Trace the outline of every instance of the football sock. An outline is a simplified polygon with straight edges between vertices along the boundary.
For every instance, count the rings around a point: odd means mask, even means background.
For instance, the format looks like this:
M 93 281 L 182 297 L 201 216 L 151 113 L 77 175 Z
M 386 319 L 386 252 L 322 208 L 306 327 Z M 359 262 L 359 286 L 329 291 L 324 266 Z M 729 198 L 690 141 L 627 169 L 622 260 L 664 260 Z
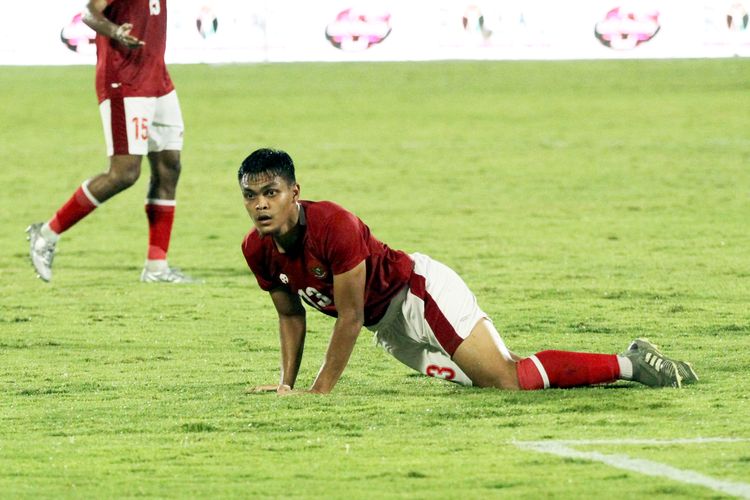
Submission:
M 166 259 L 170 241 L 176 203 L 176 200 L 146 199 L 145 209 L 149 225 L 149 242 L 147 260 L 164 260 Z
M 617 358 L 620 370 L 620 378 L 626 380 L 632 380 L 633 376 L 633 365 L 631 360 L 627 357 L 618 355 Z
M 523 359 L 516 364 L 520 388 L 524 390 L 534 390 L 553 387 L 562 388 L 591 385 L 611 382 L 618 379 L 620 375 L 620 368 L 617 355 L 584 353 L 552 350 L 547 350 Z
M 50 227 L 49 222 L 45 222 L 40 229 L 40 233 L 45 242 L 55 243 L 59 240 L 60 236 L 59 234 L 53 231 Z
M 147 259 L 144 266 L 147 271 L 152 272 L 160 272 L 168 269 L 168 265 L 167 260 L 163 259 L 157 259 L 155 260 Z
M 59 235 L 74 225 L 79 221 L 85 217 L 101 204 L 88 190 L 88 185 L 89 181 L 87 180 L 77 189 L 71 197 L 56 213 L 53 217 L 46 225 L 51 231 Z

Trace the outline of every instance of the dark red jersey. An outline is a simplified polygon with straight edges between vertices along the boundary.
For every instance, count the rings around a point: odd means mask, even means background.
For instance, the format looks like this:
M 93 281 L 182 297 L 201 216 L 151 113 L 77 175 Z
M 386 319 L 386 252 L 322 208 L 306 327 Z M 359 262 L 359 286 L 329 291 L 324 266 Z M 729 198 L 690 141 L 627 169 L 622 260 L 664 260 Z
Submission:
M 356 216 L 342 207 L 332 202 L 301 201 L 300 223 L 305 227 L 299 247 L 281 254 L 271 236 L 262 236 L 254 229 L 247 234 L 242 245 L 243 253 L 261 288 L 267 291 L 277 288 L 283 288 L 299 296 L 309 304 L 328 315 L 336 317 L 337 313 L 333 298 L 333 276 L 349 271 L 361 262 L 366 260 L 365 311 L 365 325 L 372 325 L 378 322 L 384 314 L 391 300 L 407 283 L 413 267 L 412 259 L 402 251 L 393 250 L 373 236 L 367 226 Z
M 129 49 L 112 39 L 97 33 L 96 40 L 97 51 L 96 88 L 99 102 L 112 97 L 159 97 L 172 91 L 174 87 L 165 65 L 164 58 L 167 28 L 167 0 L 108 0 L 108 5 L 104 11 L 105 17 L 117 25 L 128 23 L 134 25 L 130 34 L 145 42 L 144 46 L 134 49 Z

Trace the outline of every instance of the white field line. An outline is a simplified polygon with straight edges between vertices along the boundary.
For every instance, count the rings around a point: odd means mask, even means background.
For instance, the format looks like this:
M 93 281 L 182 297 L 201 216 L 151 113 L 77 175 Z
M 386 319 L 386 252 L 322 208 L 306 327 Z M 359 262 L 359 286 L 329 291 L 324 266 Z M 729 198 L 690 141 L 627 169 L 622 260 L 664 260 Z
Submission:
M 679 482 L 701 486 L 730 495 L 750 500 L 750 484 L 739 482 L 719 480 L 694 471 L 680 469 L 664 464 L 643 459 L 633 459 L 626 455 L 581 451 L 572 448 L 571 446 L 598 445 L 666 445 L 745 442 L 749 439 L 731 438 L 696 438 L 690 439 L 656 440 L 634 439 L 604 440 L 517 441 L 513 442 L 518 448 L 544 453 L 553 454 L 559 456 L 600 462 L 616 468 L 627 470 L 651 476 L 660 476 Z

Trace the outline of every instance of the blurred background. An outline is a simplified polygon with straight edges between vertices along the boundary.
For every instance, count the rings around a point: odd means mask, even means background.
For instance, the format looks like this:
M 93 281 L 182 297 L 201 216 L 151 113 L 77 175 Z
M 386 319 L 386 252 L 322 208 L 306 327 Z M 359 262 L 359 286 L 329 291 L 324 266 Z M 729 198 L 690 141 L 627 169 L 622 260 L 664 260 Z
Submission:
M 183 0 L 169 3 L 169 29 L 167 63 L 210 63 L 296 61 L 377 61 L 464 59 L 510 60 L 524 59 L 681 58 L 747 56 L 750 52 L 750 32 L 748 28 L 750 1 L 722 0 L 573 0 L 477 1 L 447 0 L 363 1 L 321 0 L 313 2 L 302 0 L 247 1 L 243 0 Z M 0 65 L 92 64 L 95 60 L 92 31 L 80 22 L 80 13 L 86 0 L 38 0 L 34 5 L 45 15 L 35 18 L 33 32 L 28 23 L 8 22 L 0 33 Z M 24 2 L 2 2 L 6 21 L 26 19 L 28 7 Z

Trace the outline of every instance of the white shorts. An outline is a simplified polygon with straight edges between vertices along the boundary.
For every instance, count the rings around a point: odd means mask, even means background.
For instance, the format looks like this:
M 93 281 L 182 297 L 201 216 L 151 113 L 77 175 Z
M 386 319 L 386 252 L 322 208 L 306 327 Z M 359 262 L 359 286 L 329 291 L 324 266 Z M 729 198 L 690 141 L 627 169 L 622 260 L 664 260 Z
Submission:
M 410 255 L 414 263 L 414 269 L 408 285 L 393 299 L 383 318 L 369 329 L 375 332 L 376 343 L 404 364 L 426 375 L 440 378 L 465 385 L 472 385 L 471 381 L 452 359 L 452 355 L 463 340 L 467 338 L 480 319 L 490 319 L 478 306 L 476 298 L 462 279 L 451 269 L 425 255 L 416 253 Z M 493 335 L 497 335 L 496 342 L 504 356 L 511 358 L 500 336 L 492 329 Z
M 119 155 L 145 155 L 150 152 L 157 152 L 167 150 L 182 151 L 184 127 L 179 101 L 175 90 L 161 97 L 135 97 L 113 98 L 105 100 L 99 105 L 108 156 Z

